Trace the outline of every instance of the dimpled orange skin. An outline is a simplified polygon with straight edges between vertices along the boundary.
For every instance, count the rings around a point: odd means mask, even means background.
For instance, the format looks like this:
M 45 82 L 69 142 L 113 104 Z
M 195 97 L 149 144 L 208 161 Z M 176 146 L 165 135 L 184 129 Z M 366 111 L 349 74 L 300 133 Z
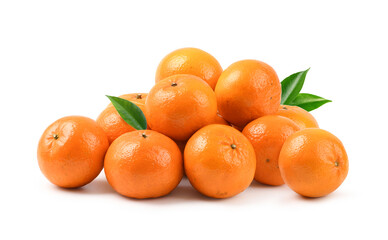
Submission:
M 184 48 L 173 51 L 169 54 L 163 58 L 158 67 L 156 73 L 155 78 L 155 82 L 162 80 L 167 77 L 178 74 L 190 74 L 199 77 L 209 84 L 209 85 L 213 90 L 215 88 L 217 81 L 223 70 L 221 66 L 217 60 L 213 56 L 206 52 L 202 50 L 195 48 Z
M 280 105 L 281 93 L 281 86 L 277 75 L 273 68 L 263 62 L 255 60 L 243 60 L 234 63 L 227 68 L 221 75 L 216 86 L 215 91 L 217 99 L 218 109 L 223 118 L 230 123 L 237 126 L 242 127 L 251 121 L 262 116 L 276 113 Z
M 109 143 L 111 143 L 117 138 L 123 134 L 129 132 L 137 130 L 130 125 L 124 121 L 117 111 L 114 106 L 110 103 L 104 111 L 100 114 L 96 120 L 98 124 L 105 132 L 108 137 Z M 138 106 L 144 113 L 145 109 L 145 100 L 148 94 L 144 93 L 134 93 L 122 95 L 119 97 L 132 102 Z
M 104 156 L 109 146 L 107 138 L 103 130 L 99 127 L 95 121 L 89 118 L 78 116 L 68 116 L 60 119 L 51 124 L 44 132 L 39 142 L 38 147 L 37 156 L 40 169 L 49 181 L 58 186 L 65 188 L 74 188 L 83 186 L 89 183 L 99 175 L 103 167 Z
M 278 115 L 286 117 L 294 121 L 301 129 L 308 128 L 319 128 L 318 124 L 316 120 L 310 113 L 303 109 L 297 106 L 295 106 L 281 105 L 276 115 Z
M 229 126 L 216 124 L 212 124 L 205 127 L 196 132 L 189 140 L 186 145 L 184 153 L 184 161 L 185 171 L 188 178 L 193 187 L 201 193 L 209 197 L 216 198 L 226 198 L 234 196 L 245 190 L 251 183 L 254 177 L 256 162 L 254 149 L 248 139 L 239 131 Z
M 174 141 L 160 133 L 150 130 L 140 130 L 123 134 L 112 143 L 107 152 L 105 159 L 104 166 L 105 174 L 110 185 L 120 194 L 127 197 L 142 199 L 147 198 L 157 198 L 168 194 L 178 185 L 181 180 L 183 173 L 183 165 L 181 153 L 178 147 Z
M 343 182 L 347 175 L 349 166 L 347 154 L 341 141 L 335 136 L 327 131 L 316 128 L 308 128 L 297 132 L 290 136 L 284 144 L 279 157 L 279 165 L 281 174 L 286 184 L 293 190 L 302 196 L 311 197 L 322 197 L 336 190 Z
M 278 164 L 278 160 L 281 149 L 286 139 L 292 134 L 300 129 L 298 125 L 291 120 L 281 116 L 269 115 L 256 119 L 247 125 L 242 132 L 250 141 L 255 149 L 256 159 L 256 165 L 255 180 L 261 183 L 275 186 L 285 184 L 281 176 Z
M 155 84 L 149 93 L 146 102 L 145 109 L 147 122 L 150 128 L 176 140 L 183 141 L 189 139 L 192 134 L 202 127 L 212 123 L 215 119 L 217 112 L 216 98 L 212 89 L 200 78 L 192 75 L 182 74 L 178 74 L 167 78 Z

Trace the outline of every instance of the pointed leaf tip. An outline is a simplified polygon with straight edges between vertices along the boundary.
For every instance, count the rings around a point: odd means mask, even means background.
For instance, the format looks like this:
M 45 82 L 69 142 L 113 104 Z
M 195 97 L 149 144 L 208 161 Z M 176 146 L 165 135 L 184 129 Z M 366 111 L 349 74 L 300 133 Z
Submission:
M 306 110 L 307 111 L 311 111 L 316 109 L 329 102 L 333 102 L 332 101 L 321 97 L 316 95 L 305 93 L 299 93 L 298 95 L 293 101 L 290 105 L 298 106 Z
M 281 104 L 290 105 L 290 103 L 294 100 L 301 90 L 304 84 L 305 79 L 307 74 L 310 69 L 309 67 L 307 70 L 295 73 L 291 75 L 286 78 L 281 82 L 282 90 L 281 100 Z
M 147 129 L 147 124 L 145 116 L 141 109 L 135 104 L 125 99 L 117 97 L 106 95 L 106 97 L 108 97 L 112 104 L 116 109 L 123 120 L 137 130 L 143 130 Z

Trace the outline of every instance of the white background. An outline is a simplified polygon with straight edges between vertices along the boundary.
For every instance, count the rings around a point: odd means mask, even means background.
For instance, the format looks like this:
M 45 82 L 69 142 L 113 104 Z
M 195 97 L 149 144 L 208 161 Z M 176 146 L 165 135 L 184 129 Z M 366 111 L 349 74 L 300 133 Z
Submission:
M 388 40 L 387 29 L 388 21 L 387 6 L 381 1 L 237 1 L 162 1 L 135 3 L 127 1 L 14 1 L 0 1 L 0 95 L 1 99 L 0 138 L 1 158 L 0 239 L 140 239 L 144 238 L 175 239 L 229 238 L 240 239 L 350 239 L 387 239 L 387 154 L 387 110 L 386 103 Z M 173 193 L 163 198 L 151 200 L 134 200 L 122 197 L 114 192 L 107 183 L 103 174 L 88 186 L 75 190 L 65 190 L 54 186 L 45 179 L 39 170 L 36 157 L 37 143 L 44 129 L 56 119 L 69 115 L 84 115 L 95 119 L 108 103 L 105 94 L 116 95 L 134 92 L 146 92 L 153 86 L 156 67 L 163 56 L 175 49 L 188 46 L 201 48 L 215 56 L 224 68 L 235 61 L 250 58 L 261 60 L 273 66 L 281 80 L 292 73 L 310 68 L 303 91 L 316 94 L 334 101 L 313 112 L 321 127 L 333 133 L 343 141 L 349 155 L 350 169 L 348 177 L 339 189 L 327 197 L 316 199 L 302 198 L 285 186 L 269 187 L 255 183 L 243 193 L 230 199 L 214 200 L 201 196 L 184 179 Z

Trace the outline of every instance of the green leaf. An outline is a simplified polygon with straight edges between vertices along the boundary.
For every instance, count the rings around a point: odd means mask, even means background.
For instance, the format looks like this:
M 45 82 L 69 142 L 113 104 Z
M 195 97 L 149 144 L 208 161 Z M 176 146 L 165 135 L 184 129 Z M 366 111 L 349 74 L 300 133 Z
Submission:
M 137 130 L 143 130 L 147 129 L 147 124 L 146 119 L 143 112 L 142 111 L 137 105 L 125 99 L 120 98 L 118 97 L 110 96 L 106 95 L 110 100 L 113 105 L 116 109 L 125 122 L 127 123 Z
M 310 68 L 307 70 L 295 73 L 286 78 L 281 82 L 282 90 L 281 100 L 281 104 L 289 105 L 297 96 L 301 90 L 303 86 L 306 76 Z
M 292 105 L 300 107 L 306 110 L 307 111 L 311 111 L 318 108 L 323 105 L 329 102 L 333 102 L 332 101 L 315 95 L 306 93 L 299 93 L 292 103 L 287 105 Z

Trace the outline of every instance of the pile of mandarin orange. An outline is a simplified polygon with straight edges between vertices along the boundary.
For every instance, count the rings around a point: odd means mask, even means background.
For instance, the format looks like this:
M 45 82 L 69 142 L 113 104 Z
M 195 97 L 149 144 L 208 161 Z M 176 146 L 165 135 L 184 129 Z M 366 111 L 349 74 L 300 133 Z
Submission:
M 66 188 L 77 188 L 90 183 L 104 169 L 107 180 L 114 190 L 125 196 L 133 198 L 153 198 L 165 196 L 175 189 L 185 174 L 195 190 L 209 197 L 218 198 L 228 198 L 243 192 L 255 180 L 263 184 L 276 186 L 286 183 L 292 190 L 306 197 L 320 197 L 331 193 L 341 185 L 348 173 L 348 158 L 343 145 L 339 139 L 332 134 L 319 128 L 317 122 L 311 114 L 300 107 L 281 105 L 281 85 L 274 69 L 266 63 L 256 60 L 243 60 L 234 63 L 224 70 L 213 56 L 206 52 L 195 48 L 183 48 L 172 52 L 163 59 L 157 68 L 154 87 L 148 93 L 133 93 L 119 96 L 139 106 L 147 119 L 147 130 L 136 130 L 123 119 L 113 105 L 109 104 L 96 121 L 86 117 L 72 116 L 61 118 L 49 126 L 42 135 L 38 148 L 38 161 L 40 169 L 50 182 L 58 186 Z

